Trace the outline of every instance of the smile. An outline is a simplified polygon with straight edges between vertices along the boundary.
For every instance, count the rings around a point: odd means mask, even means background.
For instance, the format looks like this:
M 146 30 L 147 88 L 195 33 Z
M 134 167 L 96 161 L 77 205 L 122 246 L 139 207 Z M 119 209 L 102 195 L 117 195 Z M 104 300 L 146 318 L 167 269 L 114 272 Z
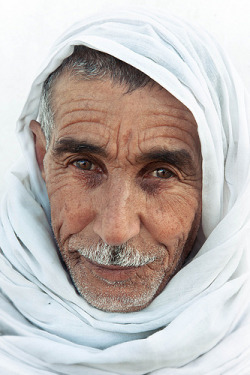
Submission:
M 124 267 L 113 265 L 103 265 L 95 263 L 84 257 L 84 263 L 86 267 L 90 270 L 93 275 L 102 280 L 112 284 L 120 283 L 122 282 L 129 281 L 138 269 L 143 268 L 141 267 Z

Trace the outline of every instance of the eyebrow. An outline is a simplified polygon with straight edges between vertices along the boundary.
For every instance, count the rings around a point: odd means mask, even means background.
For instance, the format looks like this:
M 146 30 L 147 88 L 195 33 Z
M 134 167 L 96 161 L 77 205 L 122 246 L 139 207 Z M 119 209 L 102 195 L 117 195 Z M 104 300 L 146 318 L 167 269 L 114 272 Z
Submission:
M 187 150 L 183 149 L 170 151 L 171 150 L 164 149 L 160 148 L 162 149 L 155 149 L 151 151 L 145 153 L 137 157 L 137 161 L 140 163 L 145 162 L 153 162 L 155 161 L 160 162 L 167 163 L 178 168 L 179 169 L 185 169 L 193 173 L 196 169 L 194 165 L 192 156 L 191 155 Z
M 53 148 L 53 154 L 58 157 L 66 153 L 70 153 L 77 154 L 87 152 L 89 152 L 100 156 L 107 157 L 107 153 L 106 152 L 102 147 L 95 145 L 92 144 L 83 140 L 79 141 L 72 138 L 62 138 L 56 142 Z
M 180 169 L 185 169 L 193 173 L 196 169 L 193 162 L 193 159 L 190 153 L 186 149 L 174 150 L 172 151 L 167 149 L 161 148 L 160 149 L 156 148 L 156 149 L 146 152 L 141 155 L 136 157 L 136 162 L 140 163 L 159 162 L 167 163 L 171 165 Z M 56 142 L 53 148 L 53 154 L 57 157 L 59 157 L 66 153 L 77 154 L 88 152 L 105 158 L 109 157 L 106 151 L 103 147 L 95 145 L 84 140 L 77 140 L 68 136 L 67 138 L 62 138 L 57 141 Z

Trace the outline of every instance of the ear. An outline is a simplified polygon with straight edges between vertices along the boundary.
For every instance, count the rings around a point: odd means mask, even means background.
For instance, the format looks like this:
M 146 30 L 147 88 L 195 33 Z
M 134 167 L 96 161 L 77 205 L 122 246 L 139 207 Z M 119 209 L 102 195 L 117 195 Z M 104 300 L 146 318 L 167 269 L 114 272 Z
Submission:
M 46 152 L 46 140 L 43 131 L 42 131 L 40 123 L 34 120 L 33 119 L 30 123 L 30 130 L 32 131 L 34 138 L 35 147 L 36 157 L 43 179 L 44 179 L 44 167 L 43 162 Z

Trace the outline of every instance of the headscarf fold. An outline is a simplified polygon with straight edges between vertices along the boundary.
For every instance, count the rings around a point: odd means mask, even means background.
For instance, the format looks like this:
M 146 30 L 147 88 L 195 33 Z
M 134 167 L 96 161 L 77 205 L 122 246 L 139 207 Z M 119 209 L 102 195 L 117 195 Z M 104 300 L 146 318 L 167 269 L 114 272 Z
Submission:
M 7 177 L 6 190 L 1 203 L 0 240 L 0 372 L 6 375 L 39 374 L 101 374 L 157 374 L 172 375 L 229 374 L 249 375 L 250 371 L 250 195 L 250 113 L 249 98 L 237 74 L 226 56 L 207 33 L 171 16 L 141 9 L 117 11 L 113 13 L 97 15 L 74 25 L 55 43 L 35 79 L 17 126 L 17 130 L 24 157 L 11 170 Z M 92 307 L 77 294 L 59 258 L 51 229 L 49 205 L 46 189 L 36 161 L 33 138 L 29 128 L 30 121 L 37 118 L 43 81 L 73 52 L 74 45 L 84 45 L 112 55 L 144 72 L 189 108 L 197 122 L 203 160 L 202 217 L 202 226 L 195 245 L 197 253 L 172 279 L 161 294 L 146 308 L 141 311 L 124 314 L 103 312 Z

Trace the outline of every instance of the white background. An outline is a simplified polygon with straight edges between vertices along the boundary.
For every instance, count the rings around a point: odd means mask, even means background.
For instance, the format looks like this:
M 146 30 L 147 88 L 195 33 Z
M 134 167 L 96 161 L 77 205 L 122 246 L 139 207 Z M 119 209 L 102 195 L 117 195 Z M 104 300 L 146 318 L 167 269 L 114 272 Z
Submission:
M 15 124 L 19 116 L 29 91 L 30 86 L 38 68 L 52 43 L 65 29 L 78 20 L 96 11 L 109 7 L 136 5 L 149 5 L 164 9 L 192 22 L 198 23 L 212 33 L 228 52 L 246 85 L 250 88 L 250 0 L 0 0 L 0 54 L 1 58 L 0 83 L 0 188 L 1 194 L 4 183 L 4 173 L 20 155 L 20 150 L 15 134 Z

